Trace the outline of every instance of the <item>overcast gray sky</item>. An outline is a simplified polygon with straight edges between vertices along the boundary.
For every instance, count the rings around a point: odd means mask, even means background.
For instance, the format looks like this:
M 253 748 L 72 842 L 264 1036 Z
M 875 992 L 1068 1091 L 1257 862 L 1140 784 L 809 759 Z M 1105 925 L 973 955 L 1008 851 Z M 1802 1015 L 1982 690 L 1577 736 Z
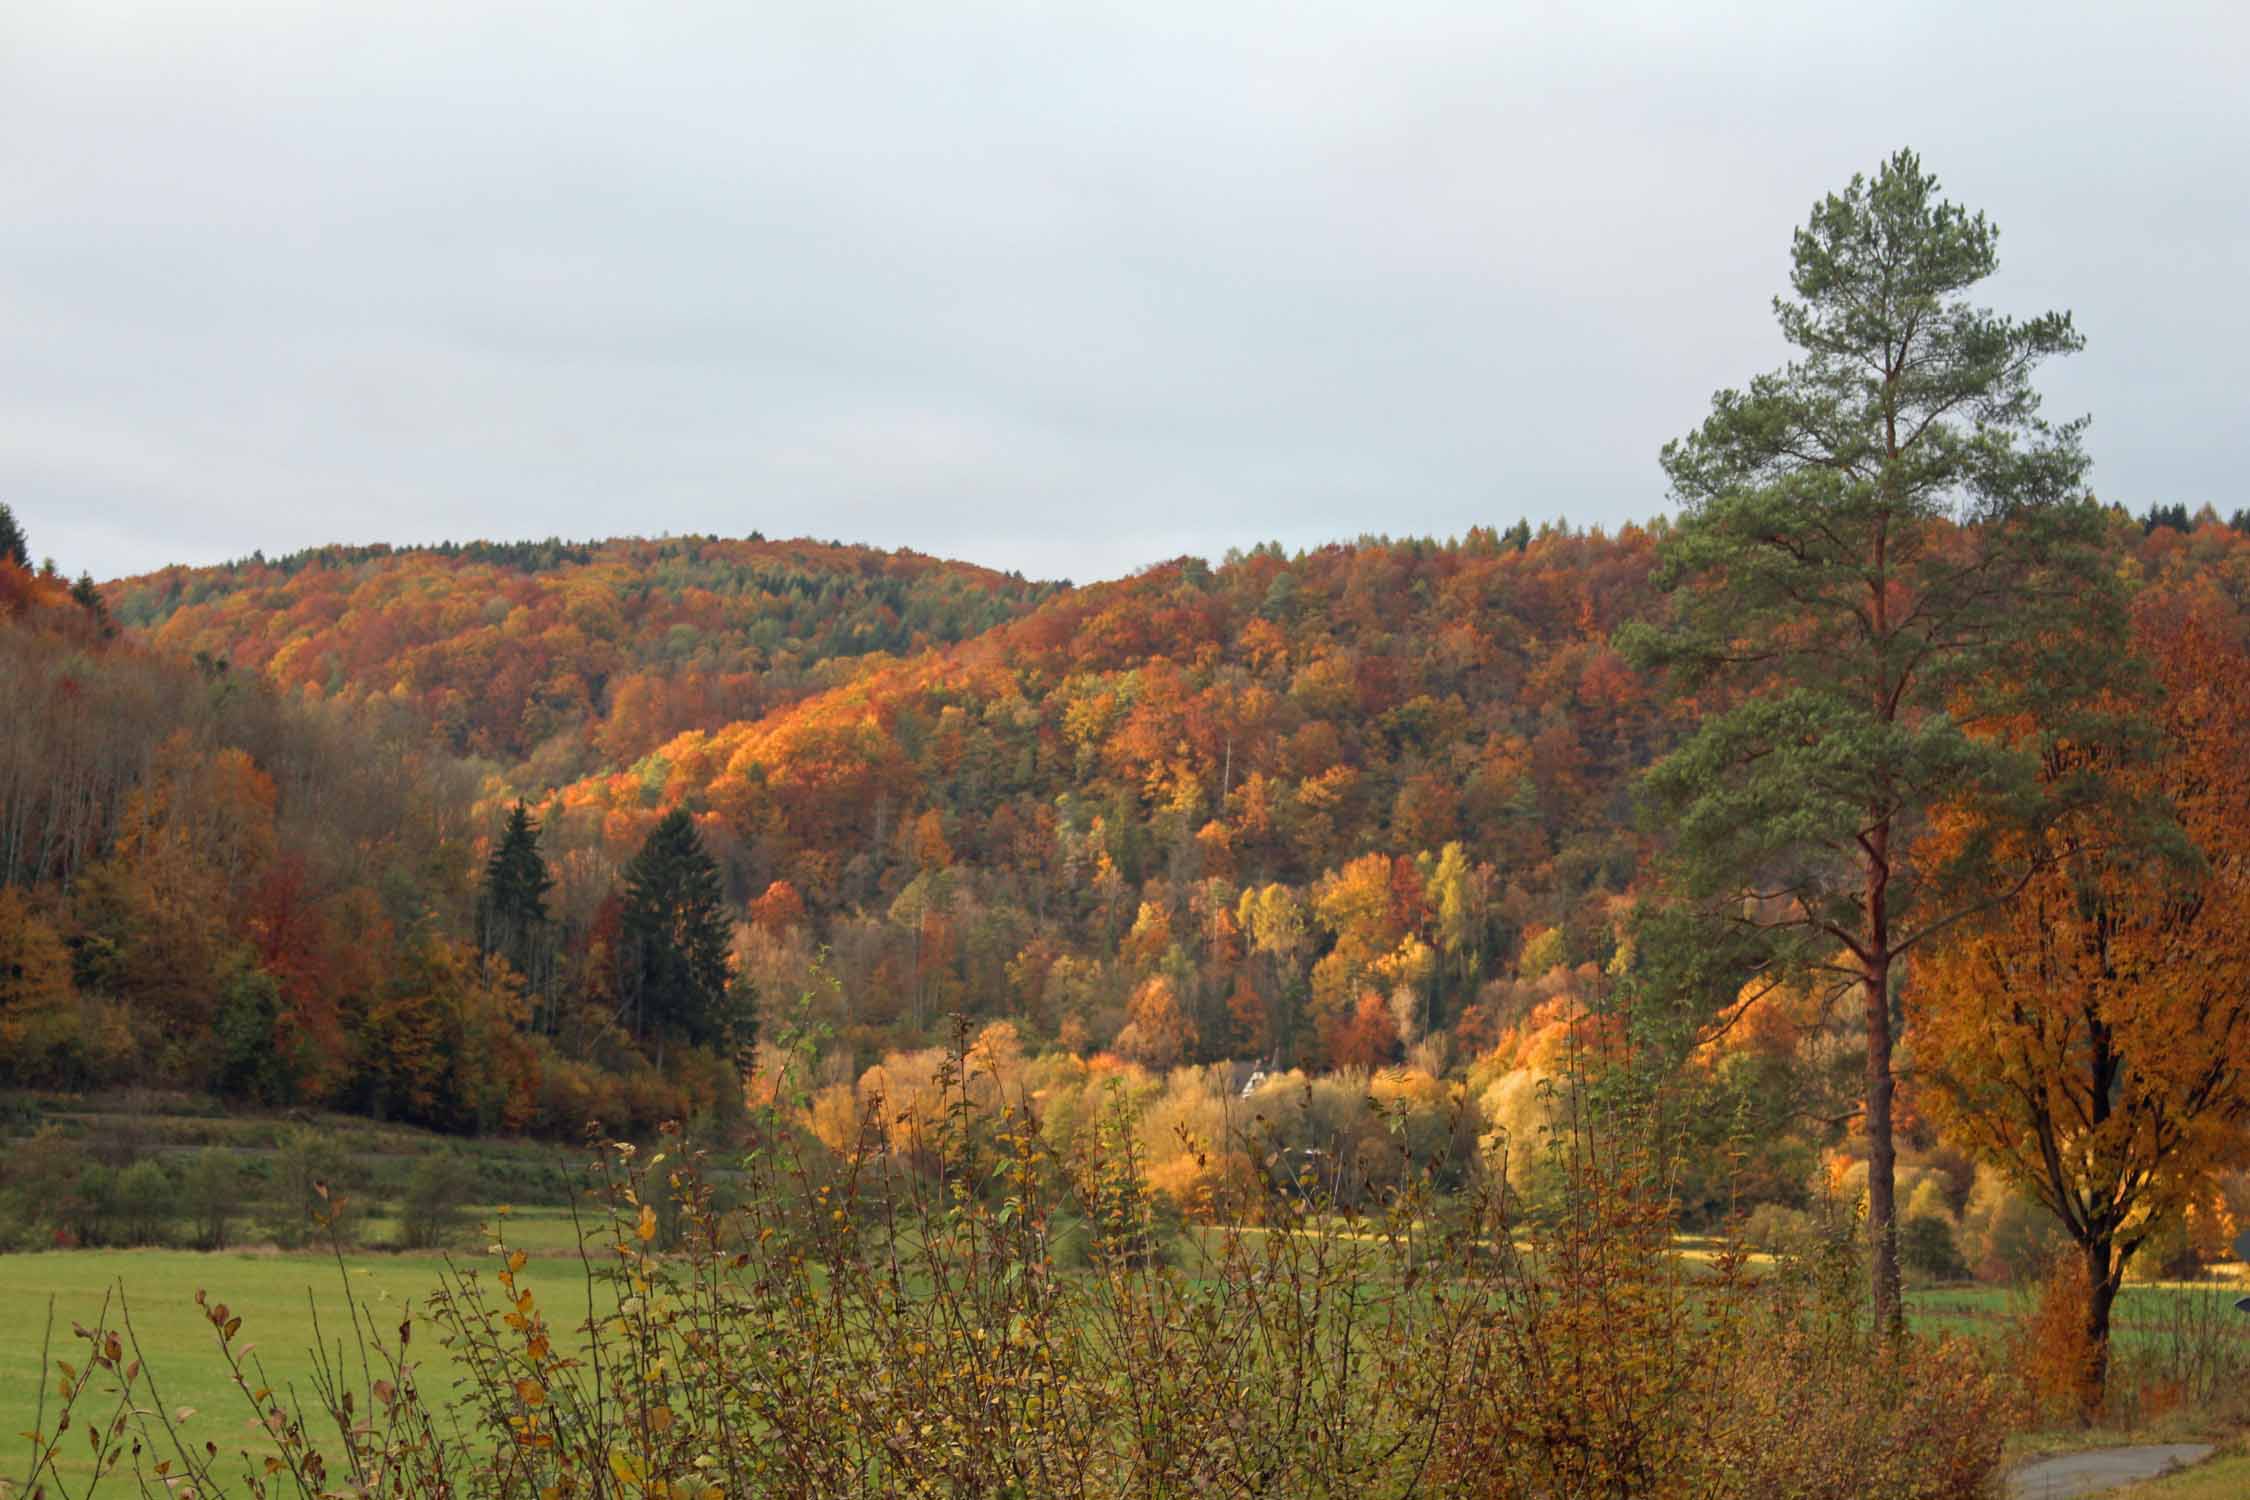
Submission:
M 2045 378 L 2051 417 L 2091 412 L 2096 488 L 2124 504 L 2250 505 L 2245 349 L 2250 349 L 2250 8 L 2235 4 L 1433 4 L 1140 0 L 1120 5 L 739 0 L 707 5 L 445 0 L 16 0 L 0 8 L 0 488 L 41 552 L 102 575 L 334 541 L 759 530 L 906 546 L 1085 581 L 1181 553 L 1557 517 L 1614 524 L 1664 507 L 1656 448 L 1698 421 L 1712 392 L 1782 360 L 1768 306 L 1810 203 L 1903 144 L 2004 230 L 1991 304 L 2021 314 L 2070 307 L 2090 345 Z

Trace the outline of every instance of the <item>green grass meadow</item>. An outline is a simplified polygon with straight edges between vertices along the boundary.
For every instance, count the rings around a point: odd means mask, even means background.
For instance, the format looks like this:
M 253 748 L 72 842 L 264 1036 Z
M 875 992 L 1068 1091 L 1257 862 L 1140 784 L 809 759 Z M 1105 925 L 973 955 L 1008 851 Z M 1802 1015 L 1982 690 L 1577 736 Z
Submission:
M 2213 1279 L 2195 1282 L 2128 1283 L 2120 1291 L 2113 1312 L 2113 1340 L 2121 1350 L 2169 1338 L 2176 1322 L 2184 1316 L 2208 1320 L 2220 1335 L 2250 1341 L 2250 1316 L 2234 1311 L 2232 1303 L 2250 1289 L 2240 1278 L 2241 1266 L 2215 1267 Z M 1992 1337 L 2011 1326 L 2030 1305 L 2032 1294 L 2027 1290 L 1988 1286 L 1951 1286 L 1909 1292 L 1910 1319 L 1918 1331 Z
M 331 1351 L 353 1339 L 348 1302 L 360 1302 L 386 1331 L 438 1285 L 446 1263 L 439 1255 L 349 1251 L 339 1260 L 331 1252 L 258 1249 L 212 1253 L 167 1249 L 57 1251 L 0 1255 L 0 1496 L 24 1476 L 30 1450 L 23 1436 L 40 1418 L 42 1344 L 52 1310 L 51 1360 L 66 1360 L 84 1370 L 83 1343 L 72 1335 L 73 1321 L 91 1327 L 106 1313 L 108 1326 L 124 1337 L 126 1319 L 168 1411 L 191 1410 L 180 1429 L 193 1443 L 214 1442 L 223 1454 L 273 1452 L 250 1423 L 247 1402 L 234 1385 L 196 1293 L 243 1318 L 239 1346 L 252 1346 L 274 1388 L 310 1394 L 304 1378 L 313 1367 L 317 1329 Z M 566 1209 L 514 1209 L 507 1219 L 507 1241 L 534 1257 L 524 1276 L 560 1313 L 582 1302 L 585 1271 Z M 417 1314 L 425 1389 L 442 1394 L 446 1377 L 433 1375 L 445 1355 Z M 114 1410 L 98 1384 L 79 1401 L 76 1428 Z M 452 1257 L 466 1268 L 491 1268 L 481 1238 Z M 52 1372 L 45 1376 L 46 1428 L 51 1432 L 58 1405 Z M 362 1223 L 372 1237 L 385 1229 L 378 1219 Z M 85 1451 L 66 1439 L 64 1454 Z M 83 1459 L 66 1472 L 86 1473 Z

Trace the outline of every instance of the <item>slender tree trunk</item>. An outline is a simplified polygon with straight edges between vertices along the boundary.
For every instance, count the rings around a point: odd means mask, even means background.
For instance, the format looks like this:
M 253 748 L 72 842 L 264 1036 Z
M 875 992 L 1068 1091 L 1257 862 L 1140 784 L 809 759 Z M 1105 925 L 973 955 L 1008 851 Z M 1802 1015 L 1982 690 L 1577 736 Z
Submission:
M 1867 961 L 1863 982 L 1867 1037 L 1865 1128 L 1868 1142 L 1868 1227 L 1872 1314 L 1877 1331 L 1888 1341 L 1904 1331 L 1897 1238 L 1893 1120 L 1894 1080 L 1889 978 L 1892 961 L 1888 930 L 1889 820 L 1877 816 L 1867 837 Z

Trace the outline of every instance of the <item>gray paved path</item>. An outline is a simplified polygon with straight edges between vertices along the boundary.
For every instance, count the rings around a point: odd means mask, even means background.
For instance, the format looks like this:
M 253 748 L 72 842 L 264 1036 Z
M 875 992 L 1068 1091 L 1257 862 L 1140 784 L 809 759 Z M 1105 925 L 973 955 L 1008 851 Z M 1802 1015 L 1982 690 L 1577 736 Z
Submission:
M 2070 1454 L 2030 1464 L 2009 1477 L 2010 1500 L 2074 1500 L 2132 1482 L 2156 1477 L 2177 1467 L 2199 1461 L 2213 1451 L 2211 1445 L 2190 1443 L 2134 1446 Z

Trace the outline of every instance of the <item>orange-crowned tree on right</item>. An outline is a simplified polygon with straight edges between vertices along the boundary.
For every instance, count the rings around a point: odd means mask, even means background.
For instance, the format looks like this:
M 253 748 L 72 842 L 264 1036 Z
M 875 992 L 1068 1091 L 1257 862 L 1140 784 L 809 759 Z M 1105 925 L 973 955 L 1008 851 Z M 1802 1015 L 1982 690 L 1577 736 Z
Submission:
M 2054 855 L 2018 896 L 1934 947 L 1907 993 L 1932 1114 L 1955 1140 L 2004 1170 L 2054 1212 L 2084 1258 L 2088 1289 L 2082 1406 L 2089 1416 L 2103 1400 L 2111 1309 L 2128 1262 L 2218 1169 L 2250 1162 L 2250 655 L 2205 622 L 2143 620 L 2140 644 L 2162 680 L 2161 747 L 2153 756 L 2117 757 L 2111 773 L 2127 791 L 2170 800 L 2192 849 L 2168 848 L 2114 812 L 2069 818 L 2042 833 Z M 2083 747 L 2048 751 L 2051 773 L 2062 774 L 2106 752 Z M 1978 837 L 1974 818 L 1945 819 L 1934 842 Z

